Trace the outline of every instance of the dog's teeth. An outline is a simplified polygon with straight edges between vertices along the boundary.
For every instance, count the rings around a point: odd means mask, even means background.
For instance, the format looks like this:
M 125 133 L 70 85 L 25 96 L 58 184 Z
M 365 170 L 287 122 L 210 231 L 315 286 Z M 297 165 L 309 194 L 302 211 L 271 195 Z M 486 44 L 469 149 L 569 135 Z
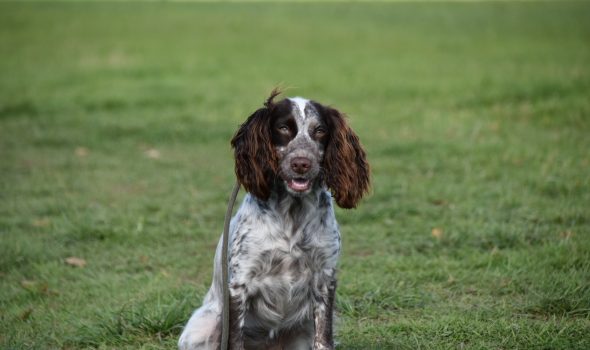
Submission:
M 288 184 L 290 188 L 296 191 L 304 191 L 308 189 L 309 187 L 309 180 L 299 179 L 294 179 L 290 181 L 289 182 Z

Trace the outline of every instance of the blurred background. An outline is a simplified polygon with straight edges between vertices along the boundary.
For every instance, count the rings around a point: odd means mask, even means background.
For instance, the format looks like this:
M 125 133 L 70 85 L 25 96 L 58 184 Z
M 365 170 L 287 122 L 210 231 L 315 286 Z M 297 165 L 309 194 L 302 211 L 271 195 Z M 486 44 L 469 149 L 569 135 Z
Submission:
M 344 243 L 339 282 L 337 339 L 340 349 L 590 349 L 590 120 L 590 5 L 586 2 L 272 2 L 234 3 L 212 2 L 15 2 L 0 2 L 0 345 L 1 349 L 98 348 L 158 349 L 173 348 L 180 330 L 210 285 L 213 256 L 234 176 L 229 139 L 248 115 L 260 106 L 275 85 L 285 88 L 285 96 L 304 96 L 343 110 L 366 148 L 373 171 L 373 191 L 355 211 L 337 210 Z

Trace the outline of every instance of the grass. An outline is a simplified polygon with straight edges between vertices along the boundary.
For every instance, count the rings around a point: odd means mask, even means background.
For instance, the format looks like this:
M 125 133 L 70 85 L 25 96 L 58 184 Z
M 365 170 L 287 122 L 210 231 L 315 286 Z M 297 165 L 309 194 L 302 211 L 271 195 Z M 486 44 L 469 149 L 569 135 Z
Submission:
M 590 349 L 590 197 L 590 4 L 582 2 L 260 4 L 172 3 L 11 3 L 0 3 L 0 349 L 172 349 L 181 329 L 210 284 L 213 250 L 221 230 L 226 200 L 234 180 L 229 141 L 235 129 L 277 83 L 290 88 L 286 94 L 308 96 L 344 110 L 367 149 L 373 171 L 373 192 L 356 211 L 337 211 L 345 241 L 337 296 L 339 349 Z M 66 264 L 68 257 L 80 257 L 85 263 Z

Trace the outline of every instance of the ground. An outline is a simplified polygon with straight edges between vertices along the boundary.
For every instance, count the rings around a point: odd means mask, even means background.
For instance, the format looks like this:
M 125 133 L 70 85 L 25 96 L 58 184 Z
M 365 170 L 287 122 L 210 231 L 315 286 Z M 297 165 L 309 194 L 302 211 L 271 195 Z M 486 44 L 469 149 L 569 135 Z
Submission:
M 590 11 L 589 2 L 551 2 L 399 3 L 138 3 L 0 2 L 0 349 L 170 349 L 210 283 L 214 247 L 222 229 L 225 205 L 234 180 L 229 140 L 241 122 L 262 103 L 274 85 L 286 88 L 286 96 L 301 95 L 344 110 L 367 150 L 373 173 L 372 192 L 355 211 L 337 210 L 343 236 L 343 252 L 339 272 L 337 341 L 340 349 L 589 349 L 590 341 Z

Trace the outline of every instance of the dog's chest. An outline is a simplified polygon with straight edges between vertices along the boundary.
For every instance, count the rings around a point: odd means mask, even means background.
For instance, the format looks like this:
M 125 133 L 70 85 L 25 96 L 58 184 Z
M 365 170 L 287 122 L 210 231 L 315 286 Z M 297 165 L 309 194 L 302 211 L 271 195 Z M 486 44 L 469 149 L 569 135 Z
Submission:
M 265 324 L 269 329 L 282 325 L 293 324 L 312 317 L 312 304 L 313 296 L 318 294 L 319 287 L 318 282 L 325 273 L 323 267 L 327 266 L 326 256 L 322 248 L 297 244 L 291 246 L 288 241 L 270 246 L 263 246 L 259 253 L 250 263 L 251 267 L 247 273 L 248 277 L 246 299 L 250 315 L 257 318 L 259 323 Z
M 232 280 L 245 286 L 245 296 L 249 318 L 256 318 L 256 323 L 272 328 L 293 324 L 312 317 L 312 301 L 314 296 L 318 295 L 322 280 L 326 279 L 327 275 L 333 275 L 336 266 L 340 245 L 339 234 L 331 211 L 324 216 L 316 215 L 297 224 L 291 222 L 278 220 L 271 216 L 245 216 L 237 227 L 235 251 L 237 260 Z

